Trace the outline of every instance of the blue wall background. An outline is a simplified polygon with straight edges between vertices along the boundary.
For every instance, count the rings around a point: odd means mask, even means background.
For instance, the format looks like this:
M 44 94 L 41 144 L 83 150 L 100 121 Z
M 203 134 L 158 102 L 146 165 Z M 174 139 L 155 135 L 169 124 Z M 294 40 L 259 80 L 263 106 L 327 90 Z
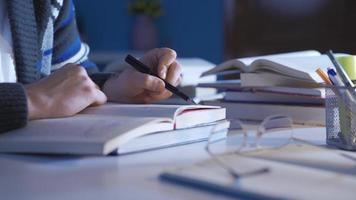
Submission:
M 162 0 L 164 15 L 156 21 L 160 37 L 160 46 L 165 46 L 170 47 L 176 50 L 179 56 L 184 57 L 200 57 L 216 63 L 222 62 L 223 56 L 223 1 L 217 0 Z M 131 32 L 134 20 L 134 17 L 128 14 L 127 8 L 130 0 L 108 0 L 102 1 L 74 0 L 76 7 L 77 17 L 82 24 L 83 29 L 86 33 L 86 39 L 91 47 L 92 51 L 107 51 L 122 52 L 132 50 L 131 45 Z

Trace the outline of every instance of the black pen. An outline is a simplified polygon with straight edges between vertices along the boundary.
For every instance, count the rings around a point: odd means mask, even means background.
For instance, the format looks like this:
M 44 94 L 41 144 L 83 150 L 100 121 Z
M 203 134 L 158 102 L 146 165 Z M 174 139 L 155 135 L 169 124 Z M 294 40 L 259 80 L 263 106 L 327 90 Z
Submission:
M 152 72 L 150 68 L 138 60 L 134 57 L 130 55 L 127 55 L 126 59 L 125 57 L 125 61 L 138 71 L 142 73 L 148 74 L 152 76 L 156 77 L 162 80 L 165 84 L 165 88 L 174 94 L 178 96 L 184 100 L 192 104 L 197 104 L 195 101 L 188 96 L 182 92 L 176 87 L 172 85 Z

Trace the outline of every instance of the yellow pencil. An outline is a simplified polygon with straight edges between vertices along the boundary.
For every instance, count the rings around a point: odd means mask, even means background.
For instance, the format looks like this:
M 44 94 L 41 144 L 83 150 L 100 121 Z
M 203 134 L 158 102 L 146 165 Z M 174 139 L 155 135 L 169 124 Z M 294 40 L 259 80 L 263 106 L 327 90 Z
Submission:
M 332 83 L 329 78 L 327 74 L 320 68 L 319 67 L 316 71 L 316 72 L 323 80 L 327 85 L 332 85 Z

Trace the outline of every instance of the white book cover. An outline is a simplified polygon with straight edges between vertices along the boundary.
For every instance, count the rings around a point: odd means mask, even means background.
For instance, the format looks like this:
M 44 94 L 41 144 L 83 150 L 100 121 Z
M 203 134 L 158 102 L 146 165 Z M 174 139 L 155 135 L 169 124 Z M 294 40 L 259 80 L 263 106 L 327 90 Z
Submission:
M 271 104 L 249 103 L 227 102 L 214 101 L 209 102 L 205 102 L 205 104 L 210 105 L 220 106 L 226 108 L 227 114 L 227 119 L 231 120 L 236 119 L 245 120 L 260 121 L 271 115 L 285 115 L 291 117 L 294 123 L 299 124 L 319 126 L 325 126 L 325 106 L 317 105 L 291 105 L 275 104 Z
M 218 89 L 224 91 L 242 91 L 249 92 L 247 91 L 264 92 L 271 92 L 285 94 L 294 94 L 303 95 L 318 96 L 324 98 L 325 98 L 325 88 L 317 88 L 319 87 L 313 88 L 292 87 L 280 86 L 241 86 L 241 81 L 239 80 L 219 80 L 219 81 L 208 83 L 202 83 L 198 85 L 198 87 L 207 88 L 213 88 Z
M 248 102 L 262 103 L 285 104 L 289 104 L 296 105 L 300 104 L 304 105 L 307 104 L 322 105 L 325 103 L 325 99 L 319 96 L 304 95 L 298 94 L 293 94 L 273 92 L 263 91 L 250 91 L 252 92 L 246 91 L 229 91 L 225 93 L 224 101 L 239 102 L 245 102 L 250 103 Z
M 225 119 L 225 109 L 214 106 L 202 106 L 198 105 L 194 106 L 164 105 L 142 105 L 108 104 L 102 106 L 89 108 L 73 117 L 50 119 L 35 120 L 28 122 L 26 127 L 7 132 L 0 135 L 0 152 L 21 153 L 35 153 L 88 154 L 105 155 L 111 153 L 120 146 L 127 143 L 131 140 L 152 133 L 193 127 L 211 123 Z

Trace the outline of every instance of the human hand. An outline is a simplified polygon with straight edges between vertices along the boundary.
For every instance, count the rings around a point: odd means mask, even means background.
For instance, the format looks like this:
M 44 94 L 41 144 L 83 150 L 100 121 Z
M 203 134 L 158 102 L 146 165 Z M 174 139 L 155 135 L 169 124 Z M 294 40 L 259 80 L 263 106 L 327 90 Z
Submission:
M 85 108 L 91 105 L 97 105 L 104 104 L 108 100 L 106 96 L 90 78 L 84 68 L 78 65 L 73 64 L 69 64 L 59 69 L 49 76 L 35 83 L 25 86 L 26 89 L 28 106 L 29 120 L 33 119 L 54 118 L 71 116 L 81 111 Z
M 121 73 L 111 78 L 104 84 L 103 91 L 107 96 L 109 101 L 113 101 L 127 103 L 150 103 L 168 98 L 173 94 L 165 89 L 165 85 L 163 81 L 156 77 L 141 73 L 130 67 L 129 67 Z M 140 59 L 143 63 L 152 68 L 154 73 L 171 84 L 175 86 L 179 85 L 181 81 L 181 67 L 176 60 L 176 53 L 174 50 L 167 48 L 157 48 L 159 49 L 154 49 L 148 52 Z

